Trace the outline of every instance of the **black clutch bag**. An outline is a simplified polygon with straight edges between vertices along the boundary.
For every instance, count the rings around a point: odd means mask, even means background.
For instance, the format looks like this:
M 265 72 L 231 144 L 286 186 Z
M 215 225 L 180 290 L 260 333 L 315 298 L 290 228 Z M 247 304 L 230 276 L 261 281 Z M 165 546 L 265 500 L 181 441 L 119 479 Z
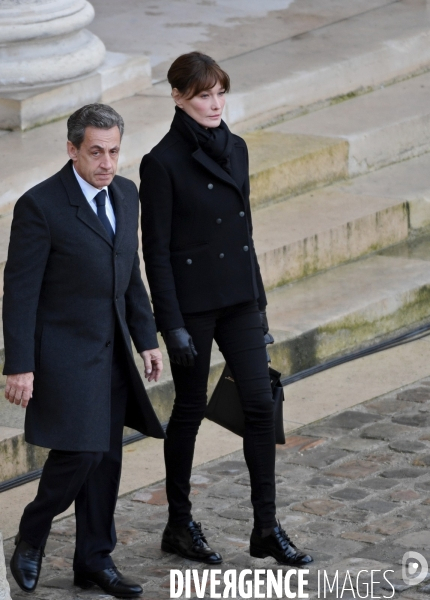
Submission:
M 245 419 L 238 391 L 230 370 L 226 365 L 207 406 L 205 417 L 243 438 L 245 426 Z M 283 425 L 283 406 L 284 396 L 280 373 L 271 367 L 269 367 L 269 372 L 274 402 L 274 412 L 276 444 L 285 444 L 285 437 Z

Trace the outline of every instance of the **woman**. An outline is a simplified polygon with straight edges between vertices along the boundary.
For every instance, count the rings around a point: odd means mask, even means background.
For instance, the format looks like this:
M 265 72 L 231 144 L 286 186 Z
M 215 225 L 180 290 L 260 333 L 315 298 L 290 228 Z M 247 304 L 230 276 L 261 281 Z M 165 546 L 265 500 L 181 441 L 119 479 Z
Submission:
M 211 549 L 202 533 L 200 524 L 193 522 L 189 497 L 191 472 L 196 435 L 205 413 L 212 341 L 216 341 L 232 372 L 238 387 L 245 415 L 244 455 L 250 475 L 254 522 L 250 545 L 251 556 L 259 557 L 272 556 L 285 565 L 304 565 L 313 559 L 296 548 L 276 520 L 275 503 L 275 442 L 272 393 L 269 379 L 264 336 L 269 331 L 265 310 L 267 302 L 253 243 L 249 195 L 248 153 L 244 140 L 232 134 L 221 118 L 230 84 L 228 75 L 209 57 L 197 52 L 181 55 L 171 66 L 168 75 L 176 110 L 170 131 L 143 159 L 141 165 L 142 239 L 146 270 L 151 291 L 157 325 L 163 336 L 170 358 L 176 396 L 165 443 L 166 488 L 169 505 L 169 520 L 162 537 L 162 549 L 187 558 L 216 565 L 223 560 L 219 553 Z

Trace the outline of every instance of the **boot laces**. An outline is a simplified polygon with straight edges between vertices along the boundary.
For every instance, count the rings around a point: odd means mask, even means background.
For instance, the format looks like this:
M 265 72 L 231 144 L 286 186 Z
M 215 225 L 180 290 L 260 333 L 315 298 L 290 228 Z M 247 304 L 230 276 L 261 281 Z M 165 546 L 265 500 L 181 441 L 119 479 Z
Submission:
M 194 522 L 193 520 L 192 524 L 188 528 L 192 537 L 193 544 L 200 545 L 207 544 L 207 541 L 202 531 L 201 524 L 200 522 Z
M 279 531 L 277 532 L 276 536 L 283 550 L 287 550 L 288 546 L 292 546 L 294 549 L 294 545 L 284 529 L 281 527 L 280 523 L 278 523 L 278 527 Z

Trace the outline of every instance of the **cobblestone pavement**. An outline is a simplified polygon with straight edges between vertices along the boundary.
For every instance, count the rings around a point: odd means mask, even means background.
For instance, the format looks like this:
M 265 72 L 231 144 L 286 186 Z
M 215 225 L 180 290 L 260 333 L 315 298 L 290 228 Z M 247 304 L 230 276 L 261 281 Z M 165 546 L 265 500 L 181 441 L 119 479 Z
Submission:
M 318 570 L 325 570 L 332 577 L 338 568 L 342 586 L 343 576 L 348 570 L 353 585 L 366 597 L 366 578 L 354 578 L 360 569 L 393 570 L 389 577 L 395 589 L 395 598 L 430 600 L 430 575 L 418 586 L 406 586 L 401 576 L 402 557 L 407 550 L 418 551 L 430 561 L 430 377 L 400 391 L 390 393 L 301 428 L 288 436 L 286 445 L 278 447 L 276 467 L 278 516 L 294 542 L 314 556 L 315 561 L 310 567 L 307 590 L 311 599 L 318 597 Z M 195 521 L 200 521 L 212 546 L 224 554 L 222 569 L 280 569 L 270 557 L 264 560 L 251 558 L 248 549 L 252 518 L 248 472 L 240 451 L 196 468 L 191 482 Z M 118 543 L 114 556 L 117 566 L 143 584 L 145 599 L 170 598 L 170 569 L 202 568 L 204 566 L 161 552 L 160 539 L 167 515 L 164 488 L 162 482 L 122 497 L 118 502 L 117 515 Z M 39 586 L 32 598 L 48 600 L 101 597 L 101 590 L 80 591 L 72 585 L 72 562 L 74 546 L 74 517 L 54 523 L 47 547 Z M 373 588 L 373 597 L 391 596 L 394 590 L 380 576 Z M 28 597 L 18 590 L 9 573 L 13 600 Z M 5 542 L 5 552 L 8 560 L 13 550 L 12 539 Z M 357 590 L 348 590 L 342 596 L 347 600 L 357 596 Z

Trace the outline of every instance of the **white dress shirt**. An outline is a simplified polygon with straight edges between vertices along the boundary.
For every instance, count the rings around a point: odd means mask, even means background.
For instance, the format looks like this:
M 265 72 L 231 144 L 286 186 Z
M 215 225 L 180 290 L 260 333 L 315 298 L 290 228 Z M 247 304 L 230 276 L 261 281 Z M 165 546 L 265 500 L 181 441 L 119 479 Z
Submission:
M 97 194 L 102 190 L 96 188 L 83 179 L 77 172 L 74 166 L 73 167 L 74 173 L 83 193 L 89 204 L 97 216 L 97 205 L 94 199 Z M 109 187 L 105 186 L 101 189 L 106 191 L 106 204 L 105 208 L 107 217 L 111 225 L 115 234 L 116 226 L 116 221 L 114 212 L 112 204 L 109 195 L 108 188 Z

